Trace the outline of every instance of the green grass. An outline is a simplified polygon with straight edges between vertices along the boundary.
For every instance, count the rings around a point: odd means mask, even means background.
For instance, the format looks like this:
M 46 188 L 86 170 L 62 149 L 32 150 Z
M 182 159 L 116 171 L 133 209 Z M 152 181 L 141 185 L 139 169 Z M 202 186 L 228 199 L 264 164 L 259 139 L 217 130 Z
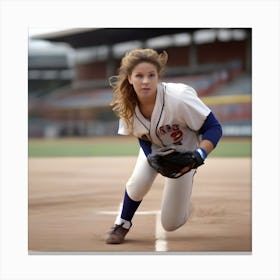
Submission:
M 82 157 L 105 156 L 128 156 L 137 154 L 137 149 L 135 144 L 122 144 L 118 143 L 118 144 L 111 143 L 97 144 L 93 144 L 85 143 L 83 144 L 78 142 L 76 143 L 72 142 L 68 143 L 60 142 L 50 143 L 46 142 L 38 143 L 32 143 L 32 140 L 29 144 L 29 149 L 28 151 L 29 157 Z
M 28 148 L 28 153 L 29 157 L 83 157 L 106 156 L 136 156 L 139 149 L 139 145 L 135 139 L 124 138 L 120 140 L 119 138 L 102 138 L 82 139 L 76 138 L 78 139 L 59 139 L 47 140 L 29 139 Z M 226 139 L 221 141 L 216 148 L 211 154 L 211 157 L 251 157 L 251 143 L 250 139 L 245 140 L 233 139 Z
M 250 141 L 226 140 L 225 141 L 221 141 L 213 151 L 211 154 L 211 157 L 251 157 L 251 143 Z

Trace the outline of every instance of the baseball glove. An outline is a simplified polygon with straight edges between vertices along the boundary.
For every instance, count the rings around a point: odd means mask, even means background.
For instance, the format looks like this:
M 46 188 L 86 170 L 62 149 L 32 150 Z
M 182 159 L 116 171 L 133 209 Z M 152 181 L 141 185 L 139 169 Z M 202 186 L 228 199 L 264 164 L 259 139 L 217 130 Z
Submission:
M 164 176 L 171 178 L 178 178 L 188 172 L 192 169 L 195 169 L 201 165 L 204 164 L 204 160 L 200 154 L 197 150 L 193 151 L 188 151 L 182 146 L 175 145 L 171 145 L 162 148 L 148 155 L 147 158 L 150 165 L 152 167 L 158 172 Z

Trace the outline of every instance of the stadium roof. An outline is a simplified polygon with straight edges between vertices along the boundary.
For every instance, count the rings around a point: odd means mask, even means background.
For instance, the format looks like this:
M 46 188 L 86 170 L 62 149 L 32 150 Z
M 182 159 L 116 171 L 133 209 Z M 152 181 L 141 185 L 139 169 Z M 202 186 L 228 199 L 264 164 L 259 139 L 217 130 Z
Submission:
M 33 39 L 40 39 L 47 40 L 53 42 L 64 42 L 70 44 L 74 48 L 79 48 L 91 46 L 111 45 L 123 42 L 139 40 L 147 40 L 147 39 L 161 36 L 182 33 L 192 33 L 198 30 L 205 29 L 210 29 L 208 28 L 96 28 L 78 28 L 74 29 L 70 29 L 68 30 L 32 36 Z

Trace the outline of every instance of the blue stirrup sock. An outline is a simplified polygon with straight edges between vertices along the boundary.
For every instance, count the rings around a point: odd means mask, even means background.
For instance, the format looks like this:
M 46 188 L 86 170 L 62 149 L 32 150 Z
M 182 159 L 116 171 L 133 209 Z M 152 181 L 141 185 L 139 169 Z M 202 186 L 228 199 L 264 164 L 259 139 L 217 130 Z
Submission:
M 121 218 L 127 220 L 127 221 L 131 221 L 142 200 L 140 201 L 135 201 L 130 198 L 127 193 L 127 191 L 125 191 L 124 199 L 123 204 L 121 216 Z
M 130 222 L 130 226 L 131 225 L 131 221 L 142 200 L 140 201 L 135 201 L 130 198 L 127 193 L 127 191 L 125 191 L 123 202 L 122 211 L 120 217 L 118 218 L 121 218 L 116 220 L 122 220 Z M 126 226 L 126 223 L 125 224 Z

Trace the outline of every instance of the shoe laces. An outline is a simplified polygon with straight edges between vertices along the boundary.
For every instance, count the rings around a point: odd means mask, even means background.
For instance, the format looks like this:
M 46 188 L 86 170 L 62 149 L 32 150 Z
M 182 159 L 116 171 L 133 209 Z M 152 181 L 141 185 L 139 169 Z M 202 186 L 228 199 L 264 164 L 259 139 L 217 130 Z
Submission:
M 120 228 L 121 228 L 125 229 L 121 226 L 125 223 L 123 223 L 119 225 L 115 224 L 112 228 L 113 233 L 114 232 Z

